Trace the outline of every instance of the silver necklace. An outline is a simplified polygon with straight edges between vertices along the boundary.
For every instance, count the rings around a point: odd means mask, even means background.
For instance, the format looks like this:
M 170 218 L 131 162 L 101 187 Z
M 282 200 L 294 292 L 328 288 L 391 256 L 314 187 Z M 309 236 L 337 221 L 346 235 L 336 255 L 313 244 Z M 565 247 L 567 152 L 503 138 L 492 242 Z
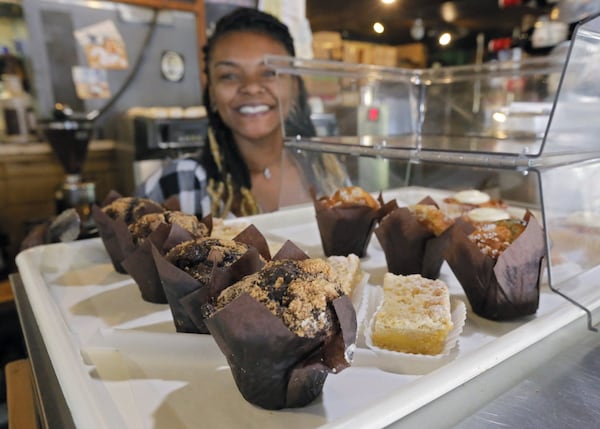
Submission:
M 265 167 L 263 171 L 263 175 L 265 179 L 270 180 L 272 178 L 272 174 L 270 169 L 269 167 Z

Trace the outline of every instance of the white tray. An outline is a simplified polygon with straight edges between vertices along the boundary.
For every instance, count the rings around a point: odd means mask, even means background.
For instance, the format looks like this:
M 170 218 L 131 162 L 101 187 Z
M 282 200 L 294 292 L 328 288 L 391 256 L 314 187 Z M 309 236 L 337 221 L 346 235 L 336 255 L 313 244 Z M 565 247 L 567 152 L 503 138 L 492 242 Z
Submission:
M 358 349 L 352 367 L 328 377 L 321 397 L 307 407 L 277 411 L 267 411 L 248 404 L 237 391 L 224 358 L 210 336 L 176 333 L 168 306 L 144 302 L 131 278 L 114 272 L 99 238 L 71 243 L 40 246 L 23 252 L 17 256 L 17 264 L 34 314 L 65 397 L 77 427 L 88 429 L 101 428 L 194 428 L 198 427 L 293 428 L 380 428 L 398 421 L 432 403 L 575 321 L 585 319 L 585 313 L 544 286 L 541 293 L 539 310 L 535 317 L 517 322 L 491 322 L 468 313 L 456 359 L 423 376 L 394 374 L 377 368 L 376 355 L 367 349 Z M 311 206 L 284 210 L 276 213 L 248 218 L 274 243 L 292 240 L 312 256 L 322 256 L 322 251 L 318 232 L 314 219 L 314 210 Z M 570 295 L 593 311 L 600 307 L 600 286 L 579 278 L 569 289 Z M 386 270 L 384 256 L 379 246 L 372 242 L 361 266 L 370 273 L 369 284 L 380 284 Z M 449 285 L 453 298 L 466 300 L 460 287 L 445 264 L 441 276 Z M 407 189 L 397 196 L 402 201 L 413 202 L 424 196 L 423 192 Z M 444 420 L 447 424 L 459 415 L 460 410 L 452 410 Z M 552 353 L 560 351 L 554 346 Z

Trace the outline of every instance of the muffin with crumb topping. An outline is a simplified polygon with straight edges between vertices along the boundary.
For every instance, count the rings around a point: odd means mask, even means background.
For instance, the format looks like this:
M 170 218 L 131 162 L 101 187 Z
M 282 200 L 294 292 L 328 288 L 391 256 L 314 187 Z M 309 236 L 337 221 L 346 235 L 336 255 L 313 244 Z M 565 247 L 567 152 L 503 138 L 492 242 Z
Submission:
M 286 260 L 271 261 L 260 271 L 245 278 L 224 290 L 219 296 L 216 303 L 216 309 L 222 308 L 243 293 L 247 293 L 253 298 L 264 305 L 270 312 L 282 320 L 291 331 L 302 337 L 311 337 L 332 335 L 335 324 L 335 316 L 330 305 L 333 300 L 344 294 L 341 282 L 329 263 L 321 259 L 307 259 L 302 261 Z
M 441 266 L 443 262 L 443 253 L 447 240 L 444 233 L 454 222 L 437 205 L 433 199 L 427 197 L 415 204 L 405 207 L 393 206 L 384 216 L 375 230 L 375 234 L 384 251 L 388 272 L 398 275 L 420 274 L 428 279 L 436 279 L 439 275 Z
M 137 246 L 141 245 L 160 225 L 177 225 L 189 233 L 194 238 L 207 237 L 210 233 L 209 228 L 197 218 L 197 216 L 179 211 L 167 211 L 156 213 L 150 213 L 142 216 L 136 221 L 128 226 L 129 231 L 132 236 L 134 244 Z
M 207 308 L 206 326 L 227 358 L 232 374 L 240 392 L 247 401 L 266 409 L 276 409 L 305 406 L 319 396 L 329 373 L 337 373 L 350 365 L 356 338 L 356 314 L 350 298 L 345 294 L 342 279 L 325 259 L 277 259 L 269 262 L 259 271 L 242 279 L 222 291 L 213 306 Z
M 448 230 L 449 242 L 445 256 L 448 264 L 463 288 L 474 312 L 482 317 L 494 320 L 508 320 L 535 314 L 539 304 L 539 286 L 545 253 L 545 240 L 543 230 L 533 215 L 528 211 L 522 219 L 504 219 L 493 222 L 481 222 L 469 223 L 460 219 Z
M 159 276 L 155 266 L 151 247 L 155 246 L 162 253 L 167 252 L 174 244 L 179 242 L 208 236 L 210 232 L 208 226 L 193 215 L 178 211 L 166 210 L 162 212 L 145 214 L 127 227 L 135 249 L 122 261 L 122 265 L 135 281 L 141 293 L 142 299 L 149 302 L 158 303 L 167 303 L 167 299 Z
M 136 246 L 133 242 L 128 227 L 133 223 L 146 214 L 151 213 L 160 213 L 165 211 L 164 207 L 152 200 L 144 198 L 134 197 L 122 197 L 116 193 L 112 193 L 110 201 L 101 207 L 94 205 L 92 208 L 92 215 L 105 248 L 116 271 L 120 273 L 127 274 L 126 270 L 121 263 L 134 251 Z
M 325 256 L 339 255 L 344 256 L 352 254 L 362 257 L 366 255 L 366 251 L 376 225 L 381 213 L 379 202 L 363 189 L 356 186 L 350 186 L 337 190 L 333 195 L 317 198 L 313 188 L 313 199 L 317 223 Z
M 207 237 L 182 242 L 173 247 L 165 253 L 164 258 L 155 258 L 164 289 L 174 320 L 175 325 L 178 332 L 209 333 L 201 320 L 192 320 L 179 300 L 193 293 L 203 294 L 201 302 L 211 302 L 211 282 L 217 280 L 228 284 L 231 273 L 239 268 L 246 274 L 254 272 L 264 265 L 265 261 L 255 248 L 243 243 L 232 240 Z

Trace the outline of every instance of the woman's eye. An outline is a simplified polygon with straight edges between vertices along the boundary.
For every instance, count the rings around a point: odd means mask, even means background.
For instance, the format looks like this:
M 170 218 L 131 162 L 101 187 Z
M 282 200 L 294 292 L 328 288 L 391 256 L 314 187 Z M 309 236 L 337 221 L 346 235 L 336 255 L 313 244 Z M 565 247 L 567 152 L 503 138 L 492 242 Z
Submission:
M 274 70 L 265 70 L 263 73 L 263 77 L 270 78 L 276 77 L 276 71 Z
M 238 78 L 237 74 L 233 73 L 223 73 L 218 76 L 218 80 L 225 81 L 234 81 L 238 79 Z

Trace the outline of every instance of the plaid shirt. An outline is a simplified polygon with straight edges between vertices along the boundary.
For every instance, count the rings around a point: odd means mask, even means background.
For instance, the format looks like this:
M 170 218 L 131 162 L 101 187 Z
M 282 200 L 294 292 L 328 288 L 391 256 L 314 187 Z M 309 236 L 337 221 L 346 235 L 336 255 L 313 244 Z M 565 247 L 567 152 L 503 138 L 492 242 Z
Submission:
M 198 161 L 190 158 L 184 158 L 171 161 L 156 171 L 141 184 L 136 188 L 136 196 L 148 198 L 161 203 L 173 195 L 178 195 L 182 211 L 186 213 L 194 214 L 201 217 L 210 213 L 210 198 L 207 192 L 207 178 L 205 170 Z

